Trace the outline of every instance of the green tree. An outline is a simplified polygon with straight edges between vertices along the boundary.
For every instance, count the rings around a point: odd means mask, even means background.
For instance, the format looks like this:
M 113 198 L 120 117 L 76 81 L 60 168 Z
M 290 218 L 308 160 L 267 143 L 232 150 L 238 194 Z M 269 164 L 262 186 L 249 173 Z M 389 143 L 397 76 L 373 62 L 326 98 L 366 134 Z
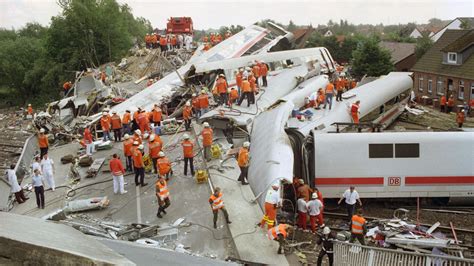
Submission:
M 424 36 L 422 37 L 417 39 L 415 49 L 415 55 L 418 61 L 432 46 L 433 44 L 433 42 L 430 37 L 426 36 Z
M 465 30 L 470 29 L 474 26 L 472 25 L 471 25 L 470 21 L 466 19 L 461 19 L 461 21 L 460 28 Z
M 391 61 L 391 56 L 389 51 L 381 48 L 378 43 L 380 41 L 376 38 L 372 37 L 359 42 L 357 49 L 353 51 L 352 56 L 352 70 L 354 75 L 359 78 L 365 75 L 378 77 L 382 75 L 387 74 L 394 69 L 393 63 Z

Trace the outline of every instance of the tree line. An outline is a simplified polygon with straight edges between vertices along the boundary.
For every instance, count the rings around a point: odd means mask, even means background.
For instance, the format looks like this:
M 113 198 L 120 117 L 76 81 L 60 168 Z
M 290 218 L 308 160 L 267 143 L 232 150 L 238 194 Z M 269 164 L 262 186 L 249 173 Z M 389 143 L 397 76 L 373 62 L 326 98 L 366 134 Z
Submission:
M 108 62 L 120 60 L 136 42 L 141 42 L 144 35 L 152 30 L 150 22 L 143 18 L 135 18 L 129 6 L 125 4 L 120 4 L 113 0 L 59 0 L 58 3 L 62 9 L 61 13 L 51 19 L 50 26 L 46 27 L 36 23 L 30 23 L 18 30 L 0 29 L 0 92 L 3 99 L 13 104 L 23 104 L 30 102 L 38 105 L 58 98 L 63 82 L 70 80 L 74 80 L 76 71 L 88 68 L 96 68 L 100 65 Z

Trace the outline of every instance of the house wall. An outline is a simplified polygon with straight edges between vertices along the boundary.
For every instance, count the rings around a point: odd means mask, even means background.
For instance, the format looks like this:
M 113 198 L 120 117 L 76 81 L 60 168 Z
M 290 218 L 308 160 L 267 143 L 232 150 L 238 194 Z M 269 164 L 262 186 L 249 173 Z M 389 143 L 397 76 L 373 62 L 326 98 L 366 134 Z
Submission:
M 395 66 L 396 71 L 400 71 L 404 72 L 408 71 L 415 65 L 416 61 L 416 59 L 415 54 L 413 54 L 396 63 Z
M 460 29 L 461 23 L 462 22 L 458 19 L 456 19 L 454 20 L 444 28 L 432 36 L 431 39 L 435 42 L 440 38 L 447 29 Z
M 422 37 L 422 35 L 419 31 L 418 29 L 414 29 L 410 35 L 409 36 L 409 37 L 414 38 L 418 38 Z
M 442 93 L 446 95 L 453 94 L 455 99 L 455 105 L 462 105 L 466 102 L 469 103 L 474 97 L 474 79 L 467 79 L 447 76 L 429 73 L 418 72 L 414 72 L 414 86 L 413 86 L 415 93 L 420 100 L 422 96 L 426 96 L 432 99 L 440 99 Z M 443 83 L 441 92 L 437 92 L 437 83 L 439 77 Z M 460 81 L 464 81 L 464 93 L 460 93 Z M 432 87 L 431 92 L 427 91 L 430 78 L 432 81 Z M 448 80 L 452 80 L 452 85 L 451 90 L 448 89 Z M 420 77 L 424 78 L 421 83 L 421 89 L 420 86 Z

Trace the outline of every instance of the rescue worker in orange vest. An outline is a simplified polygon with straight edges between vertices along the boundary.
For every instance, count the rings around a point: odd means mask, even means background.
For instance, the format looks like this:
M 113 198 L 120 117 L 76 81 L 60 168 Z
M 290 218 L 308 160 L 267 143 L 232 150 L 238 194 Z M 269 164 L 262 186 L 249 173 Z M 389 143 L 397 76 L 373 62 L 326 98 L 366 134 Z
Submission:
M 142 187 L 147 185 L 147 183 L 144 183 L 145 174 L 143 158 L 143 154 L 144 146 L 140 144 L 137 149 L 133 149 L 133 159 L 134 165 L 133 163 L 135 174 L 135 182 L 136 186 L 137 186 L 141 185 Z M 138 179 L 140 176 L 140 180 Z
M 156 104 L 155 103 L 154 108 L 152 111 L 152 123 L 156 124 L 154 125 L 157 126 L 161 126 L 162 116 L 162 111 L 158 104 Z
M 265 203 L 264 208 L 265 212 L 263 217 L 262 219 L 257 225 L 263 228 L 266 224 L 268 229 L 272 228 L 276 224 L 277 210 L 281 205 L 281 202 L 279 189 L 280 185 L 278 180 L 272 184 L 271 189 L 268 190 L 265 199 Z
M 228 30 L 225 34 L 225 39 L 227 39 L 231 37 L 232 35 L 231 31 Z
M 210 38 L 209 38 L 212 45 L 215 45 L 216 43 L 216 39 L 214 33 L 211 32 L 210 34 Z
M 132 122 L 131 129 L 133 132 L 137 129 L 139 129 L 138 122 L 138 115 L 139 115 L 141 111 L 141 107 L 138 107 L 136 111 L 133 112 L 132 118 Z
M 356 102 L 351 105 L 351 114 L 353 121 L 353 123 L 358 124 L 359 122 L 359 116 L 360 110 L 359 112 L 360 104 L 360 100 L 357 100 Z
M 336 80 L 336 91 L 337 89 L 336 101 L 342 101 L 342 96 L 344 88 L 343 82 L 342 81 L 338 82 Z M 332 84 L 331 82 L 330 84 Z M 329 84 L 328 85 L 329 87 Z M 333 86 L 334 88 L 334 85 Z
M 100 74 L 100 78 L 103 84 L 106 84 L 106 76 L 107 78 L 105 71 L 102 71 Z
M 453 111 L 454 103 L 454 97 L 455 96 L 451 95 L 450 96 L 447 103 L 447 112 L 448 114 L 452 112 Z
M 205 44 L 206 43 L 210 41 L 209 40 L 208 36 L 204 36 L 202 40 Z
M 63 85 L 64 95 L 65 97 L 69 91 L 72 87 L 72 85 L 73 85 L 71 81 L 67 81 L 69 82 L 65 82 Z
M 362 216 L 363 213 L 361 208 L 357 212 L 357 214 L 352 216 L 351 223 L 351 232 L 350 243 L 354 243 L 355 239 L 356 239 L 361 243 L 359 244 L 365 245 L 365 240 L 364 236 L 365 236 L 367 230 L 366 227 L 366 220 Z
M 465 120 L 465 114 L 464 109 L 462 109 L 457 113 L 456 118 L 456 123 L 457 123 L 459 128 L 462 128 L 463 124 Z
M 191 104 L 192 102 L 192 107 L 196 115 L 196 118 L 199 118 L 200 116 L 200 105 L 199 98 L 198 98 L 196 93 L 193 93 L 192 95 Z
M 350 83 L 350 89 L 352 89 L 356 87 L 357 85 L 357 81 L 354 79 L 352 79 Z
M 122 132 L 121 134 L 122 124 L 121 119 L 119 115 L 118 115 L 116 111 L 112 111 L 111 121 L 112 129 L 114 132 L 114 138 L 115 142 L 117 142 L 121 141 L 121 140 Z
M 184 139 L 181 144 L 183 148 L 184 166 L 184 175 L 187 176 L 187 169 L 188 163 L 189 163 L 191 175 L 194 176 L 195 172 L 194 173 L 193 158 L 194 156 L 193 151 L 194 145 L 192 141 L 190 141 L 190 139 L 189 135 L 185 133 L 184 135 L 183 133 L 183 139 Z
M 151 49 L 151 40 L 150 35 L 148 32 L 145 36 L 144 41 L 145 39 L 146 48 Z
M 128 134 L 125 134 L 124 137 L 123 148 L 126 164 L 126 169 L 127 171 L 131 171 L 133 170 L 132 163 L 132 151 L 133 141 Z M 139 145 L 137 141 L 137 146 Z
M 205 158 L 207 162 L 211 160 L 211 148 L 213 141 L 213 131 L 210 127 L 209 123 L 208 122 L 204 122 L 203 125 L 204 128 L 201 133 L 203 141 L 204 156 L 204 160 Z
M 158 178 L 157 182 L 155 184 L 156 194 L 158 201 L 159 206 L 157 214 L 158 219 L 159 218 L 163 218 L 162 214 L 160 213 L 166 214 L 166 210 L 170 205 L 170 198 L 169 196 L 170 194 L 168 189 L 166 180 L 160 175 Z
M 241 92 L 243 77 L 243 69 L 241 68 L 240 67 L 236 75 L 236 83 L 238 91 L 238 95 L 240 96 L 242 92 Z
M 113 154 L 113 158 L 109 163 L 110 170 L 112 174 L 113 178 L 113 186 L 114 194 L 118 193 L 123 194 L 127 193 L 128 192 L 124 190 L 124 179 L 123 175 L 125 174 L 125 169 L 124 171 L 123 165 L 120 159 L 117 154 Z
M 31 116 L 32 119 L 33 113 L 33 109 L 31 104 L 28 104 L 27 111 L 27 115 Z
M 262 78 L 262 85 L 263 87 L 267 87 L 267 80 L 268 68 L 267 64 L 264 63 L 266 62 L 261 61 L 259 66 L 260 70 L 260 72 L 259 74 Z
M 332 101 L 334 93 L 334 83 L 333 85 L 330 81 L 326 86 L 325 91 L 325 96 L 326 100 L 324 104 L 324 109 L 326 109 L 326 104 L 329 104 L 329 110 L 331 110 L 332 105 Z
M 134 142 L 136 141 L 140 144 L 142 144 L 143 141 L 142 140 L 141 131 L 139 129 L 135 130 L 135 131 L 132 138 Z
M 260 70 L 259 63 L 257 62 L 255 62 L 254 66 L 252 68 L 252 72 L 255 79 L 255 82 L 257 86 L 259 85 L 259 81 L 258 80 L 260 76 Z
M 89 128 L 87 126 L 84 130 L 84 143 L 86 146 L 86 155 L 91 156 L 94 151 L 94 149 L 93 138 Z
M 325 103 L 325 96 L 323 91 L 321 87 L 320 89 L 318 89 L 316 102 L 315 109 L 320 109 L 320 106 Z
M 171 46 L 173 50 L 178 48 L 177 45 L 177 37 L 174 35 L 172 35 L 171 40 Z
M 191 126 L 192 110 L 191 102 L 187 101 L 183 109 L 183 118 L 186 132 L 187 131 L 189 131 Z
M 156 173 L 157 173 L 157 161 L 159 157 L 159 153 L 160 153 L 162 149 L 163 143 L 159 135 L 151 134 L 149 138 L 148 147 L 149 151 L 149 155 L 152 161 L 153 165 L 153 172 Z
M 216 43 L 220 43 L 222 41 L 222 37 L 218 32 L 215 38 L 216 42 Z
M 146 112 L 145 110 L 141 110 L 137 117 L 137 123 L 140 130 L 143 135 L 147 130 L 146 131 L 148 125 L 147 124 L 148 121 Z
M 125 112 L 125 113 L 122 118 L 122 122 L 123 134 L 130 134 L 131 132 L 130 121 L 131 123 L 131 114 L 130 110 L 127 109 Z
M 447 101 L 446 96 L 442 95 L 440 101 L 440 110 L 441 112 L 445 112 L 446 110 L 446 105 Z
M 205 90 L 203 89 L 202 91 L 201 89 L 201 93 L 198 97 L 199 104 L 200 110 L 200 116 L 201 116 L 208 112 L 209 108 L 209 99 L 207 94 Z
M 159 43 L 158 42 L 160 37 L 157 33 L 153 33 L 152 44 L 152 48 L 155 49 L 159 47 Z
M 111 140 L 110 139 L 110 131 L 111 123 L 110 118 L 107 112 L 103 112 L 100 121 L 101 126 L 103 133 L 103 141 Z
M 162 52 L 167 51 L 167 40 L 166 36 L 160 36 L 159 42 L 160 46 Z
M 40 157 L 43 158 L 43 154 L 44 155 L 48 153 L 49 143 L 47 134 L 45 134 L 45 129 L 41 128 L 39 131 L 38 137 L 38 145 L 40 149 Z
M 253 92 L 250 84 L 247 78 L 244 77 L 242 83 L 242 93 L 238 103 L 236 104 L 240 106 L 242 103 L 244 99 L 246 99 L 248 104 L 247 108 L 248 106 L 249 108 L 251 101 Z
M 231 107 L 232 105 L 233 104 L 237 101 L 238 98 L 239 100 L 239 94 L 237 90 L 233 87 L 234 88 L 231 88 L 229 95 L 229 103 Z
M 248 78 L 249 84 L 250 82 L 251 92 L 250 96 L 251 100 L 251 104 L 255 104 L 255 95 L 258 94 L 258 90 L 257 81 L 253 73 L 251 72 L 250 71 Z
M 249 150 L 250 142 L 247 141 L 243 143 L 243 147 L 239 149 L 238 156 L 238 165 L 240 168 L 241 172 L 239 176 L 238 181 L 240 181 L 242 185 L 248 185 L 248 177 L 249 157 Z
M 303 197 L 307 203 L 310 199 L 310 195 L 312 194 L 312 191 L 310 187 L 306 184 L 305 183 L 303 179 L 298 179 L 298 184 L 296 188 L 296 195 L 299 199 L 299 197 Z
M 277 241 L 279 244 L 278 252 L 276 253 L 280 254 L 284 253 L 284 249 L 285 241 L 289 234 L 293 232 L 293 226 L 286 224 L 279 224 L 279 225 L 272 228 L 268 230 L 267 234 L 269 239 Z
M 171 165 L 171 163 L 167 157 L 166 157 L 164 152 L 162 151 L 159 152 L 159 157 L 157 162 L 158 170 L 159 175 L 163 177 L 168 181 L 171 176 L 173 175 L 173 171 Z
M 220 105 L 226 105 L 228 100 L 227 99 L 227 88 L 228 86 L 224 74 L 219 74 L 219 77 L 217 81 L 216 82 L 216 88 L 220 98 L 219 97 Z
M 231 224 L 231 222 L 229 219 L 228 213 L 224 205 L 223 198 L 222 200 L 223 192 L 222 194 L 220 187 L 215 187 L 213 195 L 212 193 L 209 199 L 209 202 L 211 206 L 213 214 L 213 225 L 216 230 L 217 228 L 218 211 L 221 210 L 224 214 L 225 219 L 227 224 Z
M 211 44 L 209 43 L 205 43 L 204 48 L 203 46 L 203 51 L 207 51 L 212 48 Z

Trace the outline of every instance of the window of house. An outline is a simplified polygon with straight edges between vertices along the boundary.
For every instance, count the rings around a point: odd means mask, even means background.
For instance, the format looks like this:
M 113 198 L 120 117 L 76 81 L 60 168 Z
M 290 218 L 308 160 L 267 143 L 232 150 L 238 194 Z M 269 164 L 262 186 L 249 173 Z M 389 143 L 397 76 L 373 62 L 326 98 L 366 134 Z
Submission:
M 405 144 L 395 144 L 395 158 L 419 158 L 419 144 L 417 143 L 409 143 Z
M 443 92 L 443 81 L 441 77 L 438 77 L 437 80 L 437 94 L 442 94 Z
M 470 98 L 471 100 L 474 99 L 474 82 L 472 82 L 471 85 L 471 97 Z
M 457 54 L 455 53 L 448 52 L 448 57 L 447 59 L 448 63 L 452 63 L 453 64 L 457 63 Z
M 459 82 L 458 94 L 458 98 L 460 99 L 464 99 L 464 82 L 465 81 L 461 80 Z
M 393 144 L 369 144 L 369 158 L 393 158 Z
M 428 93 L 432 93 L 432 79 L 429 79 L 428 81 L 428 85 L 427 89 Z
M 424 80 L 422 76 L 420 76 L 419 79 L 419 91 L 423 91 L 423 82 Z

